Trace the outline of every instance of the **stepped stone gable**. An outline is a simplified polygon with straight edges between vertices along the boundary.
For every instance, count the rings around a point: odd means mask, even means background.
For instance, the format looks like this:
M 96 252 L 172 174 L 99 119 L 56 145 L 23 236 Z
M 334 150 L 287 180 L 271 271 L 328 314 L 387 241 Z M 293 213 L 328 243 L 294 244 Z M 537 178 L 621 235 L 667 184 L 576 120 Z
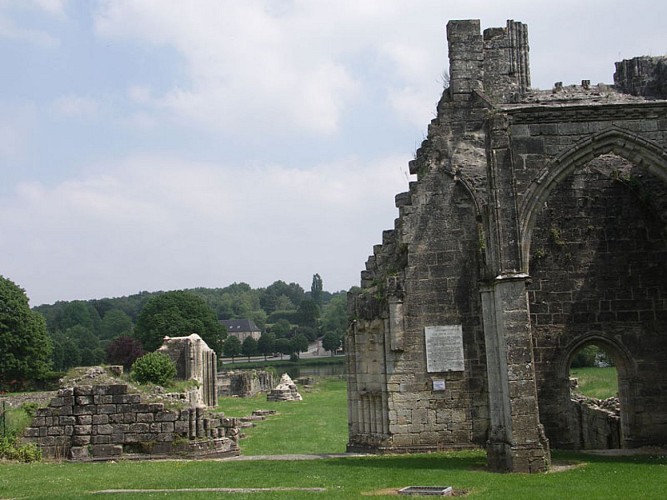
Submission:
M 140 394 L 130 392 L 125 384 L 100 384 L 96 385 L 80 385 L 60 389 L 47 408 L 37 409 L 31 425 L 24 431 L 24 440 L 38 444 L 46 458 L 68 458 L 74 460 L 105 460 L 118 458 L 180 456 L 192 457 L 238 455 L 239 424 L 237 419 L 208 415 L 203 407 L 191 407 L 171 410 L 162 403 L 144 403 Z
M 348 295 L 350 324 L 346 337 L 349 419 L 349 450 L 393 452 L 486 446 L 490 469 L 538 472 L 549 467 L 551 447 L 582 448 L 581 421 L 570 398 L 569 363 L 576 350 L 592 342 L 609 352 L 618 368 L 622 447 L 666 444 L 667 438 L 667 296 L 665 228 L 667 217 L 667 81 L 664 58 L 639 58 L 616 64 L 615 84 L 556 84 L 549 90 L 531 89 L 527 25 L 509 20 L 505 28 L 490 28 L 481 33 L 478 19 L 448 22 L 450 81 L 437 106 L 437 114 L 409 169 L 418 179 L 395 198 L 399 214 L 393 229 L 385 231 L 361 274 L 361 290 Z
M 176 365 L 177 371 L 176 378 L 183 380 L 194 380 L 198 382 L 197 388 L 188 393 L 191 404 L 213 407 L 217 406 L 218 391 L 217 386 L 217 357 L 214 350 L 208 347 L 205 341 L 196 333 L 189 336 L 181 337 L 165 337 L 163 344 L 157 351 L 168 354 Z

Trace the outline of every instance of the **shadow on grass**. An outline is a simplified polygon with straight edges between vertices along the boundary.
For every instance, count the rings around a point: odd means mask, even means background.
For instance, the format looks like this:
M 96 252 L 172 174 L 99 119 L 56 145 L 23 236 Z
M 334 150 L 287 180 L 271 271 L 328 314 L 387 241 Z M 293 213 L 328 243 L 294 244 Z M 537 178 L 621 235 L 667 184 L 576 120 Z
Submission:
M 485 470 L 486 466 L 486 457 L 483 451 L 467 451 L 465 452 L 400 455 L 383 455 L 363 457 L 354 457 L 339 459 L 332 459 L 330 463 L 334 465 L 343 465 L 347 467 L 356 467 L 371 468 L 390 471 L 396 469 L 433 471 L 452 470 L 462 470 L 466 471 Z
M 640 465 L 667 465 L 667 448 L 660 450 L 639 451 L 633 450 L 614 450 L 595 452 L 559 450 L 552 450 L 552 459 L 555 460 L 593 463 L 630 463 Z

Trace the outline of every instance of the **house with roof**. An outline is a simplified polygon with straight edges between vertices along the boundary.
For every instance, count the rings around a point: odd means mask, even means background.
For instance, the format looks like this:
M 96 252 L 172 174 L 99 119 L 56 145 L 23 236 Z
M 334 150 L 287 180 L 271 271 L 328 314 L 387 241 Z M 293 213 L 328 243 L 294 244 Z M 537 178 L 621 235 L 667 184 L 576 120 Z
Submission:
M 227 329 L 228 335 L 237 337 L 242 343 L 247 337 L 251 337 L 258 341 L 261 335 L 261 331 L 252 320 L 244 319 L 231 319 L 229 320 L 219 320 Z

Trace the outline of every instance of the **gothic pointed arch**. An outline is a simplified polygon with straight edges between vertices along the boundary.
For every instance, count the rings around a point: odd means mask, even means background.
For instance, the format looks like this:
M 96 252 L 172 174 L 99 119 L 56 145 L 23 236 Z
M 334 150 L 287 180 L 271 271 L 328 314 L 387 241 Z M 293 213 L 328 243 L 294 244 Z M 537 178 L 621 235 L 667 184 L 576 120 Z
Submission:
M 655 143 L 629 131 L 614 126 L 604 131 L 581 140 L 571 147 L 552 158 L 536 177 L 527 191 L 524 201 L 519 208 L 520 229 L 522 237 L 522 251 L 524 258 L 524 272 L 528 272 L 529 266 L 529 254 L 533 229 L 538 214 L 541 208 L 555 187 L 579 167 L 602 155 L 612 153 L 624 158 L 636 165 L 644 167 L 649 172 L 667 184 L 667 150 Z

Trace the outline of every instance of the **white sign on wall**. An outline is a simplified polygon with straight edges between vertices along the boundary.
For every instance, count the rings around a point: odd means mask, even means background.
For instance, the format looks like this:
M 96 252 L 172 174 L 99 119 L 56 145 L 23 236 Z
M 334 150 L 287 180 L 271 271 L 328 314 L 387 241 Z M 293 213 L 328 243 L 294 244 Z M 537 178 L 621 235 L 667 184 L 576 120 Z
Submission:
M 425 338 L 427 365 L 427 371 L 431 373 L 435 372 L 464 371 L 464 353 L 463 346 L 462 325 L 444 325 L 440 326 L 429 326 L 425 327 Z

